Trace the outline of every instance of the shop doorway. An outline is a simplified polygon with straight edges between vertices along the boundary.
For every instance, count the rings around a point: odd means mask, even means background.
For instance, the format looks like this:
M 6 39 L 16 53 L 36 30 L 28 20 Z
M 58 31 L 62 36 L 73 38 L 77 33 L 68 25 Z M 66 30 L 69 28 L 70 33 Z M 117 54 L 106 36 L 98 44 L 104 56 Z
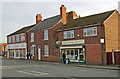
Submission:
M 41 50 L 39 45 L 38 48 L 38 60 L 41 60 Z

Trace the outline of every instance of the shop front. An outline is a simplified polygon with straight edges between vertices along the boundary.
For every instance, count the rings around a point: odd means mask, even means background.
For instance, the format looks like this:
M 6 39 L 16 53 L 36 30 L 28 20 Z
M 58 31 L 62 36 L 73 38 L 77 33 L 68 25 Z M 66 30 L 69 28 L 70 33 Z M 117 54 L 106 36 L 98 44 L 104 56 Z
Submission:
M 63 60 L 63 52 L 65 55 L 66 59 L 69 59 L 71 63 L 72 62 L 81 63 L 85 63 L 85 45 L 83 44 L 84 42 L 84 40 L 73 40 L 71 41 L 62 41 L 62 46 L 60 46 L 61 56 L 61 63 Z M 82 43 L 82 44 L 81 45 L 81 43 Z
M 8 51 L 8 58 L 21 59 L 26 59 L 27 50 L 27 46 L 26 45 L 28 44 L 24 43 L 20 43 L 16 44 L 9 44 L 7 45 Z

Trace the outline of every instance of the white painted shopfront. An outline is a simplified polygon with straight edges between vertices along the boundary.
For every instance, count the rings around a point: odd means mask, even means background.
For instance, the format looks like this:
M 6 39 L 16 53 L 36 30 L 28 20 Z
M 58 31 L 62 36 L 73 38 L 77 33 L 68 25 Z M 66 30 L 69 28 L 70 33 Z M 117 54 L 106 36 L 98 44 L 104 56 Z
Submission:
M 8 58 L 13 58 L 20 59 L 18 58 L 26 59 L 27 51 L 27 43 L 17 43 L 15 44 L 9 44 L 7 45 L 8 53 Z

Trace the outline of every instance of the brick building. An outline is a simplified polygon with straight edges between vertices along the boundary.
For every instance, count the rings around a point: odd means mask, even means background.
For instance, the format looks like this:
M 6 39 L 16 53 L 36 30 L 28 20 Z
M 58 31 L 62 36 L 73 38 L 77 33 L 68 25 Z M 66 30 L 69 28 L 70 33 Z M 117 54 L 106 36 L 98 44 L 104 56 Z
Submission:
M 6 57 L 11 58 L 24 59 L 26 58 L 27 50 L 27 33 L 26 32 L 31 28 L 35 26 L 36 25 L 29 25 L 31 26 L 24 27 L 19 30 L 15 31 L 17 32 L 12 33 L 7 36 L 7 42 L 8 56 Z
M 7 53 L 7 43 L 0 43 L 1 51 L 0 49 L 0 54 L 5 55 L 7 55 L 6 51 Z
M 60 53 L 56 51 L 59 51 L 57 50 L 56 49 L 56 41 L 58 40 L 57 37 L 57 32 L 56 30 L 60 27 L 73 19 L 77 18 L 78 17 L 74 11 L 68 12 L 66 14 L 66 8 L 63 4 L 60 8 L 60 15 L 52 16 L 54 17 L 47 18 L 42 21 L 42 17 L 41 14 L 37 14 L 36 17 L 36 23 L 35 27 L 31 29 L 28 32 L 27 30 L 28 36 L 28 52 L 31 52 L 33 56 L 33 59 L 44 60 L 56 61 L 60 61 Z
M 113 10 L 111 11 L 110 11 L 102 13 L 92 15 L 83 17 L 80 17 L 69 22 L 63 26 L 59 28 L 58 33 L 58 39 L 57 43 L 61 52 L 61 62 L 62 60 L 62 54 L 64 53 L 66 54 L 66 58 L 69 58 L 70 60 L 70 62 L 74 62 L 90 64 L 120 64 L 120 41 L 119 37 L 120 33 L 120 25 L 118 24 L 120 21 L 120 16 L 117 10 Z

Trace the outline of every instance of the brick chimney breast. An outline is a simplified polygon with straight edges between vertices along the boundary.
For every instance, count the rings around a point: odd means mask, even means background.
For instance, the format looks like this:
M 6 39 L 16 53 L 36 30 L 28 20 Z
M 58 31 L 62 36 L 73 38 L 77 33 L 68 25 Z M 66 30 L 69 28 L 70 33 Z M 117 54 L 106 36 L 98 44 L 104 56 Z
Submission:
M 37 14 L 36 17 L 36 24 L 40 23 L 42 20 L 42 18 L 41 14 Z
M 66 24 L 66 7 L 63 5 L 61 5 L 60 10 L 60 15 L 63 20 L 63 23 Z

